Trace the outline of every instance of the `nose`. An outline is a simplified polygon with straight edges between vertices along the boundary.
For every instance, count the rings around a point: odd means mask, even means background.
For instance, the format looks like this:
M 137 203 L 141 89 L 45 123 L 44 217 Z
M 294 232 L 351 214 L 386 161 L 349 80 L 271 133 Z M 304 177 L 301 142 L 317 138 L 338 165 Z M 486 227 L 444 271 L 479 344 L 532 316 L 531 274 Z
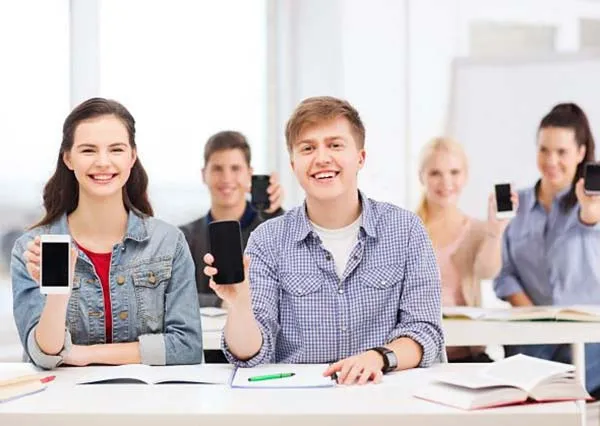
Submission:
M 331 156 L 329 151 L 326 147 L 320 146 L 318 146 L 315 151 L 316 151 L 315 156 L 316 154 L 316 163 L 320 165 L 327 164 L 331 163 Z
M 99 152 L 97 157 L 96 158 L 96 165 L 101 167 L 104 166 L 108 166 L 110 163 L 109 156 L 107 152 L 101 152 L 103 151 Z

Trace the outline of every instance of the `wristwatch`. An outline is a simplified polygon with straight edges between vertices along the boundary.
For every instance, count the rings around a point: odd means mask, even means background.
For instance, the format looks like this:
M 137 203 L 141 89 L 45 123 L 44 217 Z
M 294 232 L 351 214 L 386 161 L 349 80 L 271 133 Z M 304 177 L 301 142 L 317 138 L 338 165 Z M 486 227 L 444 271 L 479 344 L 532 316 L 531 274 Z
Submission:
M 384 363 L 381 371 L 385 374 L 396 369 L 398 365 L 398 360 L 395 353 L 391 350 L 387 348 L 383 347 L 376 347 L 369 350 L 375 351 L 381 355 L 383 359 Z

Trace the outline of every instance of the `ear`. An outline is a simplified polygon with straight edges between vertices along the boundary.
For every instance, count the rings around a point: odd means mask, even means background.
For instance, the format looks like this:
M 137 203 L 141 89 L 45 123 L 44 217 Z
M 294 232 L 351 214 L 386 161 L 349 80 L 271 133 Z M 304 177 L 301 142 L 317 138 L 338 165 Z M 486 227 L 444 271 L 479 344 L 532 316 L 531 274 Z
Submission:
M 366 153 L 365 149 L 361 149 L 359 152 L 359 170 L 363 168 L 366 160 Z
M 586 146 L 585 145 L 581 145 L 579 146 L 578 155 L 578 163 L 580 163 L 584 160 L 587 150 Z
M 130 167 L 132 168 L 134 165 L 137 159 L 137 151 L 138 150 L 134 149 L 132 151 L 132 158 Z
M 205 173 L 206 171 L 206 167 L 204 167 L 201 169 L 202 181 L 205 185 L 206 183 Z
M 70 152 L 68 151 L 66 152 L 64 152 L 62 158 L 64 163 L 69 170 L 73 171 L 73 167 L 70 158 Z

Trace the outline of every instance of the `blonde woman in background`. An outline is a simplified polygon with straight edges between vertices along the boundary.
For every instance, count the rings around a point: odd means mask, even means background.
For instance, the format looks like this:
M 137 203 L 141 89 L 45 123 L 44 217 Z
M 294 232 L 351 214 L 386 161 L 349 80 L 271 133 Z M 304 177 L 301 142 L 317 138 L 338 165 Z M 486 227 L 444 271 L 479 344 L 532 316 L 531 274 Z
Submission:
M 484 222 L 470 217 L 460 210 L 457 204 L 468 177 L 468 162 L 462 146 L 451 139 L 442 137 L 431 140 L 422 150 L 419 168 L 419 177 L 424 189 L 423 197 L 417 211 L 427 230 L 434 246 L 442 279 L 442 306 L 481 306 L 480 280 L 494 278 L 501 269 L 501 259 L 502 235 L 509 221 L 496 219 L 496 203 L 493 194 L 488 198 L 488 219 Z M 491 362 L 483 347 L 447 347 L 447 353 L 449 362 Z M 512 193 L 512 200 L 516 208 L 518 201 L 517 193 Z

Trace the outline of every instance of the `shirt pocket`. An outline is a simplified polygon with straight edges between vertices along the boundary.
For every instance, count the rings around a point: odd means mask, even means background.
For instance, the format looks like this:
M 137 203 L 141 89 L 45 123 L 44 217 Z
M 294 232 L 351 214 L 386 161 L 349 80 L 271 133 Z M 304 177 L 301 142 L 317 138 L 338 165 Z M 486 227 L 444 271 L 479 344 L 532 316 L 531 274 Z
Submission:
M 171 277 L 171 264 L 163 261 L 141 265 L 133 271 L 133 279 L 135 298 L 137 306 L 138 334 L 151 334 L 163 332 L 164 326 L 165 296 L 166 288 Z
M 280 309 L 280 315 L 282 327 L 291 326 L 307 332 L 320 326 L 322 319 L 319 312 L 326 303 L 322 290 L 324 282 L 324 277 L 319 274 L 286 273 L 282 275 L 282 285 Z
M 360 298 L 365 301 L 365 307 L 364 318 L 368 321 L 374 320 L 377 317 L 382 317 L 389 316 L 390 311 L 394 313 L 394 319 L 398 310 L 402 287 L 402 283 L 404 276 L 404 269 L 401 265 L 393 264 L 364 270 L 361 275 Z

